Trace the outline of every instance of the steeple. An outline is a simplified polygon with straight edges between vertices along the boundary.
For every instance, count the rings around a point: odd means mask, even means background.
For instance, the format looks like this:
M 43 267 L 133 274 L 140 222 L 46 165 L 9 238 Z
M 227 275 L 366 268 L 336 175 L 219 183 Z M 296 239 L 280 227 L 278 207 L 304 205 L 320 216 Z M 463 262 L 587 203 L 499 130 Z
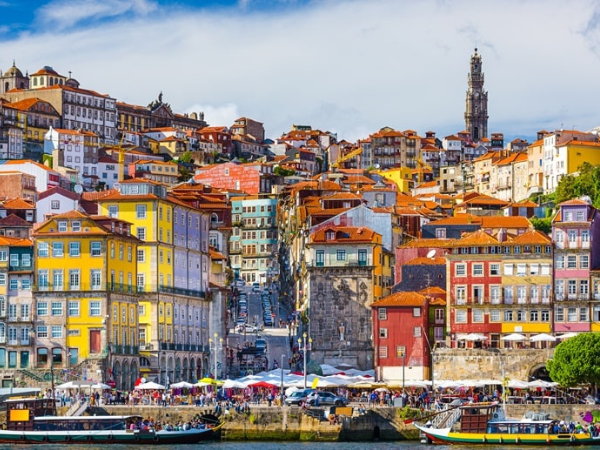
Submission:
M 488 120 L 487 107 L 488 95 L 484 88 L 484 76 L 482 70 L 482 66 L 481 57 L 478 52 L 476 47 L 471 58 L 470 67 L 470 72 L 468 76 L 468 89 L 466 95 L 465 128 L 471 135 L 473 142 L 477 142 L 488 136 Z

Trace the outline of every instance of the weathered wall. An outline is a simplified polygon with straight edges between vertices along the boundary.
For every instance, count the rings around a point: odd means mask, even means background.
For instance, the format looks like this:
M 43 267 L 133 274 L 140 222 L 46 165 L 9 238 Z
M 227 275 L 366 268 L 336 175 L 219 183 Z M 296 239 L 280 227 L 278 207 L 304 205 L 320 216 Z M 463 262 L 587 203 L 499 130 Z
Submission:
M 502 379 L 503 375 L 516 380 L 529 381 L 536 370 L 546 365 L 546 361 L 553 357 L 553 349 L 449 349 L 444 348 L 434 350 L 434 374 L 436 380 L 485 379 Z

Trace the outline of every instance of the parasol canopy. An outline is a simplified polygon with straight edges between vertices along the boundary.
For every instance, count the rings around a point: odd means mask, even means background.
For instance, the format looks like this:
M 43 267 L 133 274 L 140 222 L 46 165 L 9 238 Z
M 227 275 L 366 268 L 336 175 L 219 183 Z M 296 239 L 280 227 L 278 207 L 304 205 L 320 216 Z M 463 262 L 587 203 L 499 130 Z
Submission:
M 543 342 L 541 341 L 548 342 L 555 342 L 556 340 L 557 339 L 553 336 L 545 333 L 541 333 L 531 337 L 530 340 L 532 342 Z
M 151 382 L 142 383 L 135 387 L 135 389 L 144 390 L 149 389 L 156 390 L 160 390 L 165 389 L 165 386 L 157 383 L 155 382 L 149 381 Z
M 506 336 L 500 338 L 501 340 L 517 342 L 515 341 L 522 341 L 526 339 L 527 338 L 523 335 L 519 333 L 513 333 Z

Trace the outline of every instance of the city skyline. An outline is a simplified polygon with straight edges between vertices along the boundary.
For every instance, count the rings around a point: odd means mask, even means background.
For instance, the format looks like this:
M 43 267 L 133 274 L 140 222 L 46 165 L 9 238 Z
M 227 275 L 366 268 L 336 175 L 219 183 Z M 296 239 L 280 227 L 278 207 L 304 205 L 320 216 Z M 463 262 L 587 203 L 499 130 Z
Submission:
M 22 2 L 0 0 L 0 12 L 4 20 L 0 28 L 0 70 L 5 71 L 13 64 L 31 74 L 47 64 L 63 75 L 73 74 L 83 88 L 105 93 L 122 102 L 147 106 L 161 91 L 176 112 L 203 112 L 210 125 L 230 125 L 237 117 L 246 116 L 264 122 L 268 137 L 276 138 L 295 124 L 307 124 L 315 128 L 338 133 L 338 138 L 355 141 L 388 126 L 401 130 L 412 129 L 422 135 L 430 129 L 442 137 L 463 130 L 469 60 L 476 46 L 482 57 L 485 88 L 489 93 L 489 133 L 501 132 L 508 138 L 534 139 L 536 131 L 564 128 L 586 131 L 600 124 L 596 111 L 595 80 L 600 68 L 599 6 L 588 0 L 579 0 L 568 5 L 558 1 L 515 1 L 487 4 L 484 11 L 479 2 L 396 2 L 389 0 L 363 1 L 207 1 L 200 8 L 192 1 L 111 0 Z

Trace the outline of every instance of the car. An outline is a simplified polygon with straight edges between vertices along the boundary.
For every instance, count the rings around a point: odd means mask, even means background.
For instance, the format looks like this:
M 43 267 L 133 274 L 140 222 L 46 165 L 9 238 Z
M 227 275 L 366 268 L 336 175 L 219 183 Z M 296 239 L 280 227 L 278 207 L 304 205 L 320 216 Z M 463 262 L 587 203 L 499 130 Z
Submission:
M 259 331 L 258 327 L 252 324 L 243 324 L 241 325 L 236 327 L 236 331 L 240 333 L 253 333 Z
M 312 393 L 308 396 L 306 400 L 309 405 L 315 405 L 318 396 L 318 405 L 327 405 L 342 406 L 346 406 L 348 402 L 346 398 L 338 396 L 330 392 L 317 391 Z
M 246 322 L 245 318 L 239 317 L 236 322 L 236 329 L 239 326 L 243 326 Z
M 265 339 L 260 338 L 255 341 L 255 347 L 264 351 L 268 350 L 267 349 L 267 343 Z
M 284 403 L 287 405 L 299 405 L 305 401 L 308 395 L 315 391 L 313 389 L 302 389 L 292 392 L 286 399 L 285 397 Z
M 244 287 L 246 286 L 246 282 L 242 279 L 236 279 L 235 281 L 234 279 L 233 285 L 236 287 Z
M 257 282 L 256 282 L 252 284 L 252 289 L 254 292 L 258 292 L 260 289 L 260 284 Z

